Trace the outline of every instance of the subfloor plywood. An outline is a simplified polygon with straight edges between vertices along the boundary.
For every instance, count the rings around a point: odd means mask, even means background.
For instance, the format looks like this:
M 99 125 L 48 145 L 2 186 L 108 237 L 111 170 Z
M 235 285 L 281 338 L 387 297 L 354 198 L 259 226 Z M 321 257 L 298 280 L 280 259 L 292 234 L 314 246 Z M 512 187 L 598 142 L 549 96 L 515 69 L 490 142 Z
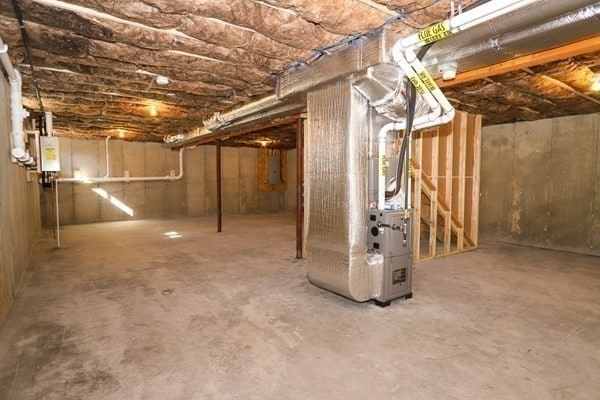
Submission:
M 306 262 L 295 259 L 295 217 L 291 214 L 225 217 L 224 233 L 215 233 L 215 218 L 128 221 L 66 226 L 62 232 L 63 247 L 57 251 L 49 231 L 38 244 L 20 293 L 0 333 L 0 399 L 404 399 L 481 399 L 594 399 L 600 391 L 600 258 L 547 250 L 480 242 L 478 250 L 419 263 L 414 272 L 414 299 L 393 302 L 389 308 L 379 308 L 371 303 L 356 303 L 311 285 L 306 278 Z M 178 232 L 180 237 L 168 238 L 166 232 Z

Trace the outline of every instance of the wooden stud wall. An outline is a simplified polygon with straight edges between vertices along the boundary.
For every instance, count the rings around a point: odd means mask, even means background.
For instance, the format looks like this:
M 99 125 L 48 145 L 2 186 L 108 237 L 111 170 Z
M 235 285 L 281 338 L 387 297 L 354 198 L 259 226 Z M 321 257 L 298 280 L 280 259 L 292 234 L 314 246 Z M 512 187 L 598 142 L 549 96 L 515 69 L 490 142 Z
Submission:
M 412 156 L 411 161 L 413 185 L 413 205 L 414 213 L 413 252 L 415 260 L 431 258 L 471 249 L 477 247 L 478 231 L 479 191 L 481 140 L 481 116 L 457 112 L 455 119 L 451 122 L 434 130 L 415 133 L 412 139 Z

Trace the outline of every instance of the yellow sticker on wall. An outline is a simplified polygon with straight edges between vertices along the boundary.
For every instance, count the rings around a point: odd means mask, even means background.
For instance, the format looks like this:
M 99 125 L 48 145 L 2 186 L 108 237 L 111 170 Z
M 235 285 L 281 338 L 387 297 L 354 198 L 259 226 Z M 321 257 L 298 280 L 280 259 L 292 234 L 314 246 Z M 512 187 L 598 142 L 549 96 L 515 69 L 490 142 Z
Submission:
M 418 36 L 419 40 L 427 44 L 429 44 L 445 38 L 451 35 L 452 33 L 450 29 L 448 21 L 444 21 L 433 25 L 418 32 Z

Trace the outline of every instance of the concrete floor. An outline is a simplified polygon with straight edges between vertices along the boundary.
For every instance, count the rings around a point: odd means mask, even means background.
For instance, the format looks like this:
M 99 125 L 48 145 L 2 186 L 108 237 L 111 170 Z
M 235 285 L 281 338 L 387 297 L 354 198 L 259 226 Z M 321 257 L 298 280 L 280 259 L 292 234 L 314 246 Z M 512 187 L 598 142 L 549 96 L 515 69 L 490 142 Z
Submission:
M 223 234 L 214 234 L 214 218 L 121 222 L 65 227 L 62 232 L 63 248 L 56 250 L 48 233 L 41 241 L 15 304 L 0 331 L 0 399 L 492 399 L 600 399 L 600 258 L 514 246 L 486 244 L 476 251 L 417 264 L 414 275 L 414 299 L 395 302 L 385 310 L 370 303 L 357 304 L 310 285 L 305 278 L 306 262 L 295 260 L 294 221 L 291 215 L 226 217 Z M 163 234 L 175 230 L 182 237 L 170 238 Z

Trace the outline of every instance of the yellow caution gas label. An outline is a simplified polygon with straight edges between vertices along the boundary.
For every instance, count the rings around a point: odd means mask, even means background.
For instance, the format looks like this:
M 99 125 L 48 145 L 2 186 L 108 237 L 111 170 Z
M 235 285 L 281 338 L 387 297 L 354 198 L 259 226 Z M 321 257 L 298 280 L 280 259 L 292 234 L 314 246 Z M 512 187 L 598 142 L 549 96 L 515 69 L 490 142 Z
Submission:
M 409 77 L 410 82 L 414 85 L 418 93 L 422 95 L 426 93 L 426 87 L 423 82 L 417 75 L 414 75 Z
M 387 174 L 387 160 L 386 155 L 383 155 L 381 158 L 381 175 L 384 176 Z
M 426 87 L 432 92 L 437 88 L 435 81 L 427 71 L 420 71 L 419 76 Z
M 427 44 L 432 43 L 445 38 L 452 34 L 448 21 L 444 21 L 433 25 L 418 32 L 418 36 L 419 40 Z

